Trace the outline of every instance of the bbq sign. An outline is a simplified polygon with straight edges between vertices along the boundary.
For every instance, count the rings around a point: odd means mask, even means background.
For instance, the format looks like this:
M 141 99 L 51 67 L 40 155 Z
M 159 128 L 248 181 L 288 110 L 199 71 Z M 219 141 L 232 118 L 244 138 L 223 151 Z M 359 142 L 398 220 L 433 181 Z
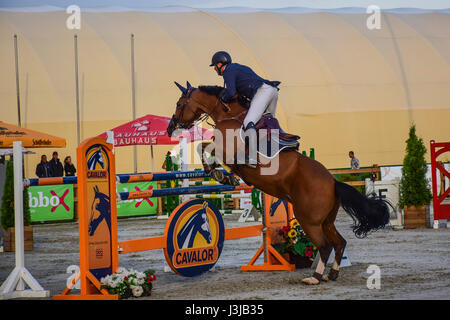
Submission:
M 225 231 L 222 216 L 218 209 L 211 203 L 203 199 L 195 199 L 180 204 L 172 213 L 166 225 L 165 233 L 166 247 L 164 250 L 167 262 L 174 272 L 180 275 L 190 277 L 202 274 L 212 268 L 218 260 L 222 250 L 223 246 Z
M 29 204 L 31 217 L 32 222 L 69 220 L 74 218 L 74 198 L 73 185 L 65 185 L 38 186 L 28 187 Z

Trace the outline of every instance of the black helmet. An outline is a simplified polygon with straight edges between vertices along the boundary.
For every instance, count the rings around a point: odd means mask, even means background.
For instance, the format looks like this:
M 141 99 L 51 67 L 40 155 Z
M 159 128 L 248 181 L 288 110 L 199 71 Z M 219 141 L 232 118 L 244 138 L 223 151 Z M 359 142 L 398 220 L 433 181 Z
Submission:
M 227 52 L 223 51 L 219 51 L 215 53 L 212 58 L 212 62 L 209 66 L 213 66 L 220 62 L 224 64 L 228 64 L 232 62 L 232 58 L 231 57 Z

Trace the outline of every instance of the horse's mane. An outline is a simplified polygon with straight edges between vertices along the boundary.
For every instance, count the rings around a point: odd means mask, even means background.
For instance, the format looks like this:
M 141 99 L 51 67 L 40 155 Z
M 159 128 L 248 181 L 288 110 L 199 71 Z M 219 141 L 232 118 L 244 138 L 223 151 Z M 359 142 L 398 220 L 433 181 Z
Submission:
M 199 86 L 198 88 L 199 90 L 208 94 L 216 96 L 217 98 L 221 98 L 219 97 L 220 93 L 226 88 L 219 86 Z M 239 103 L 243 108 L 248 109 L 249 107 L 249 102 L 244 99 L 243 97 L 239 96 L 238 95 L 237 99 L 235 98 L 231 101 L 233 101 L 237 100 Z
M 197 88 L 201 91 L 211 95 L 216 95 L 214 96 L 219 97 L 220 92 L 224 89 L 224 87 L 218 86 L 200 86 Z

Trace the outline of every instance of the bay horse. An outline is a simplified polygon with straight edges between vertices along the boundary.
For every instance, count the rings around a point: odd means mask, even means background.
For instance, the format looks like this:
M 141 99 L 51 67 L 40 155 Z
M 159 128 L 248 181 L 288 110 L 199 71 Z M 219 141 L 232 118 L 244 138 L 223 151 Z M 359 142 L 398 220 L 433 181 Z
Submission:
M 276 174 L 268 175 L 261 174 L 261 170 L 269 164 L 263 161 L 252 167 L 245 164 L 229 164 L 234 174 L 242 178 L 246 183 L 255 187 L 270 195 L 292 203 L 294 214 L 306 234 L 318 249 L 320 254 L 320 259 L 312 276 L 301 280 L 304 284 L 315 285 L 323 281 L 334 280 L 338 278 L 340 262 L 346 245 L 346 241 L 335 228 L 334 222 L 340 206 L 351 216 L 354 222 L 352 227 L 353 231 L 358 238 L 364 238 L 370 231 L 383 228 L 389 221 L 389 203 L 373 194 L 366 196 L 347 184 L 336 181 L 326 168 L 319 162 L 294 151 L 287 151 L 278 153 L 279 169 Z M 182 94 L 177 103 L 176 109 L 167 129 L 170 137 L 176 129 L 187 129 L 193 126 L 195 122 L 208 117 L 214 121 L 215 129 L 221 133 L 222 137 L 226 137 L 225 129 L 232 129 L 239 130 L 247 110 L 235 99 L 225 106 L 221 101 L 219 95 L 223 87 L 213 86 L 201 86 L 195 89 L 187 81 L 187 89 L 176 83 Z M 212 172 L 213 168 L 205 162 L 204 150 L 211 145 L 202 142 L 200 151 L 202 162 L 206 172 Z M 335 260 L 328 274 L 324 275 L 326 264 L 333 247 L 335 251 Z M 223 159 L 233 159 L 233 155 L 225 155 L 226 144 L 236 142 L 223 140 L 222 145 L 215 144 L 215 150 L 222 147 Z

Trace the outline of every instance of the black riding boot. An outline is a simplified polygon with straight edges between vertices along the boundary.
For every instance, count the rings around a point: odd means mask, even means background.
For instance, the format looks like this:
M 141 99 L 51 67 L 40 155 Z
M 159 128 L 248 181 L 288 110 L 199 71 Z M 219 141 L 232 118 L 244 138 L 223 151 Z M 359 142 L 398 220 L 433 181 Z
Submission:
M 250 155 L 250 151 L 249 153 L 250 148 L 247 142 L 246 145 L 246 151 L 248 151 L 246 162 L 247 165 L 255 169 L 258 163 L 257 158 L 257 154 L 255 155 Z M 245 128 L 244 129 L 245 133 L 246 132 L 249 130 L 254 130 L 254 133 L 257 138 L 257 134 L 255 125 L 253 122 L 249 122 Z M 256 155 L 256 159 L 254 158 Z

